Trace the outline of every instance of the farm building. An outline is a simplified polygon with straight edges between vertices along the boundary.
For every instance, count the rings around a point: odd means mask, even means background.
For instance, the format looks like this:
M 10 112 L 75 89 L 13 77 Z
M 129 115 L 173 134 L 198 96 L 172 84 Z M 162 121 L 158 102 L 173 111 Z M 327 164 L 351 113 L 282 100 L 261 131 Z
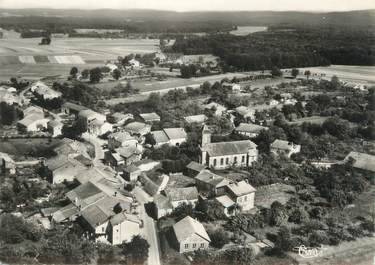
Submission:
M 262 130 L 268 130 L 268 127 L 266 127 L 254 124 L 248 123 L 241 123 L 233 130 L 237 133 L 242 135 L 247 136 L 251 138 L 257 137 Z
M 201 115 L 197 115 L 187 116 L 184 118 L 186 122 L 190 124 L 192 123 L 203 124 L 207 119 L 207 117 L 203 114 L 199 114 Z
M 167 144 L 173 146 L 179 146 L 181 143 L 186 142 L 187 136 L 186 132 L 185 132 L 184 128 L 165 128 L 165 129 L 158 131 L 152 131 L 151 134 L 152 134 L 154 138 L 156 143 L 155 145 L 156 147 L 160 147 L 162 145 Z
M 140 114 L 140 116 L 144 121 L 145 122 L 147 123 L 160 122 L 160 116 L 157 114 L 153 112 L 151 113 L 144 113 Z
M 293 142 L 290 142 L 282 140 L 276 139 L 270 146 L 270 151 L 276 155 L 284 154 L 285 155 L 288 157 L 289 157 L 293 154 L 299 153 L 301 149 L 301 145 L 294 144 Z

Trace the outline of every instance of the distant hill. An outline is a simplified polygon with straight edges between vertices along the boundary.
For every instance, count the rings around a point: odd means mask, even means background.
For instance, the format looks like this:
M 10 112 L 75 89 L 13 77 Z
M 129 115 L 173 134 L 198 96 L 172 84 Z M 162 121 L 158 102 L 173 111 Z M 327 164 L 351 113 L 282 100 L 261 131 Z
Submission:
M 71 9 L 67 10 L 59 9 L 0 9 L 0 25 L 4 22 L 4 18 L 16 17 L 21 20 L 27 17 L 32 17 L 55 18 L 58 23 L 64 23 L 71 18 L 75 18 L 75 21 L 100 20 L 107 23 L 126 22 L 150 22 L 154 21 L 175 22 L 211 22 L 218 21 L 225 24 L 257 26 L 259 25 L 266 26 L 280 24 L 291 24 L 327 26 L 348 26 L 361 27 L 374 26 L 375 16 L 375 10 L 368 10 L 341 12 L 323 12 L 319 13 L 313 12 L 299 12 L 289 11 L 285 12 L 265 11 L 250 11 L 216 12 L 181 12 L 165 11 L 137 9 L 121 10 L 106 9 L 90 10 L 85 10 Z

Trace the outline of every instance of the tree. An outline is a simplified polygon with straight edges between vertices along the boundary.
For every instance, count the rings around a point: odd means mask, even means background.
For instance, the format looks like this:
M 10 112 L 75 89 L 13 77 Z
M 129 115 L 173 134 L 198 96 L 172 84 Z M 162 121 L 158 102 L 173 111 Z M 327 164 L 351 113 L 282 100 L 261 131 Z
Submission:
M 122 250 L 122 254 L 126 257 L 127 261 L 127 264 L 133 264 L 137 265 L 138 264 L 142 264 L 147 260 L 148 256 L 148 252 L 149 246 L 150 246 L 146 240 L 141 237 L 141 236 L 137 235 L 132 238 L 131 242 L 127 243 L 124 242 L 120 247 Z
M 299 70 L 295 68 L 293 68 L 291 72 L 291 75 L 295 78 L 298 76 L 299 72 Z
M 145 144 L 150 144 L 148 145 L 154 146 L 156 143 L 154 136 L 150 133 L 149 133 L 145 135 Z
M 270 225 L 275 226 L 279 226 L 284 223 L 288 220 L 288 216 L 287 212 L 285 208 L 280 202 L 276 201 L 271 204 L 270 217 Z
M 41 45 L 50 45 L 51 41 L 51 37 L 49 36 L 44 37 L 42 38 L 40 43 L 38 44 Z
M 221 248 L 226 244 L 230 242 L 230 239 L 226 231 L 225 232 L 222 228 L 208 234 L 211 240 L 211 245 L 216 248 Z
M 271 75 L 274 77 L 281 77 L 282 75 L 282 73 L 280 69 L 276 67 L 272 67 L 271 71 Z
M 335 75 L 333 75 L 331 79 L 331 84 L 332 90 L 335 90 L 339 88 L 340 87 L 340 83 L 339 78 Z
M 15 106 L 13 105 L 9 105 L 5 102 L 1 102 L 0 105 L 0 126 L 1 124 L 6 125 L 10 125 L 17 120 L 18 116 L 17 110 Z
M 78 68 L 76 67 L 72 67 L 70 71 L 70 75 L 72 78 L 76 78 L 78 73 Z
M 227 262 L 223 263 L 225 264 L 247 265 L 250 264 L 254 261 L 255 257 L 255 255 L 254 250 L 250 247 L 245 247 L 241 248 L 237 248 L 225 251 L 223 259 Z
M 84 69 L 81 73 L 82 78 L 84 79 L 88 79 L 90 74 L 90 70 L 86 69 Z
M 116 80 L 120 80 L 119 79 L 121 76 L 121 71 L 118 69 L 114 69 L 112 73 L 113 78 L 115 78 Z
M 103 77 L 101 70 L 99 67 L 98 67 L 91 69 L 89 73 L 90 73 L 90 82 L 92 83 L 96 83 L 100 82 L 100 81 Z
M 304 73 L 304 75 L 305 75 L 308 80 L 311 75 L 311 71 L 310 70 L 306 70 Z

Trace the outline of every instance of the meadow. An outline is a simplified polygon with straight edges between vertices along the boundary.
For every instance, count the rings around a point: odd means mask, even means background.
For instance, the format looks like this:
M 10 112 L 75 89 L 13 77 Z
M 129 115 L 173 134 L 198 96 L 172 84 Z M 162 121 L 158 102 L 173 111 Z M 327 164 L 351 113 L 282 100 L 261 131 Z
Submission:
M 238 36 L 245 36 L 249 34 L 251 34 L 257 32 L 266 31 L 268 27 L 262 26 L 238 26 L 236 30 L 230 31 L 231 34 Z
M 46 76 L 66 75 L 72 66 L 79 66 L 87 68 L 92 66 L 103 65 L 106 61 L 116 59 L 120 56 L 124 56 L 133 53 L 139 53 L 141 54 L 153 52 L 158 50 L 158 40 L 140 39 L 107 39 L 85 38 L 53 38 L 51 45 L 39 45 L 40 39 L 38 38 L 23 39 L 19 38 L 0 39 L 0 80 L 7 80 L 13 76 L 18 76 L 27 78 L 36 79 Z

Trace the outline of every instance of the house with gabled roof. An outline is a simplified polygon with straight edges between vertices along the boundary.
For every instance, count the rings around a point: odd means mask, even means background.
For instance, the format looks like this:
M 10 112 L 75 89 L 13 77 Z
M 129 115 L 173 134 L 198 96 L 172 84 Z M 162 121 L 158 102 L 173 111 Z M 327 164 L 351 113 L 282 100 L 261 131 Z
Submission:
M 131 134 L 132 135 L 138 135 L 143 136 L 150 132 L 151 130 L 151 125 L 140 122 L 131 122 L 124 127 L 124 130 Z
M 142 113 L 138 115 L 144 120 L 144 122 L 148 123 L 159 122 L 160 122 L 160 116 L 154 112 L 150 113 Z
M 207 119 L 207 118 L 204 114 L 200 114 L 198 115 L 193 115 L 184 117 L 185 121 L 189 124 L 195 123 L 199 124 L 203 124 Z
M 206 166 L 199 163 L 195 161 L 191 161 L 186 167 L 186 172 L 185 172 L 187 176 L 195 178 L 194 177 L 196 176 L 203 170 L 207 167 Z
M 186 142 L 187 136 L 186 132 L 185 132 L 184 128 L 164 128 L 164 129 L 157 131 L 152 131 L 151 133 L 153 136 L 156 142 L 155 147 L 159 147 L 165 144 L 167 144 L 171 146 L 179 146 L 181 143 Z
M 173 212 L 173 207 L 169 199 L 169 198 L 164 195 L 160 194 L 156 194 L 154 197 L 153 204 L 154 212 L 156 219 L 159 219 Z
M 296 154 L 300 152 L 301 150 L 301 145 L 298 145 L 292 142 L 290 142 L 283 140 L 276 139 L 270 146 L 270 151 L 276 155 L 280 155 L 282 154 L 288 157 L 291 157 L 292 154 Z
M 256 189 L 250 185 L 247 181 L 243 180 L 241 180 L 243 181 L 230 183 L 227 187 L 227 191 L 229 196 L 236 204 L 239 207 L 240 211 L 246 211 L 250 210 L 255 207 L 254 206 L 255 193 Z
M 236 133 L 242 135 L 247 136 L 251 138 L 257 137 L 262 130 L 268 130 L 268 127 L 262 126 L 256 124 L 248 123 L 240 123 L 234 130 Z
M 175 208 L 183 204 L 191 204 L 194 208 L 198 201 L 198 191 L 196 187 L 183 187 L 181 188 L 176 188 L 168 189 L 164 190 L 165 193 L 167 197 L 170 201 L 173 208 Z
M 198 221 L 189 216 L 188 216 L 173 225 L 173 230 L 176 237 L 177 243 L 176 247 L 180 253 L 195 251 L 201 249 L 208 249 L 211 240 L 202 224 Z
M 49 121 L 49 119 L 43 117 L 45 116 L 38 114 L 31 114 L 21 119 L 23 120 L 18 121 L 17 126 L 18 130 L 25 133 L 28 132 L 36 132 L 41 131 L 47 129 L 47 125 Z
M 224 177 L 221 176 L 214 173 L 209 170 L 202 170 L 195 178 L 196 184 L 198 189 L 200 193 L 205 193 L 209 197 L 215 196 L 219 196 L 225 194 L 226 190 L 226 186 L 230 183 L 230 181 Z
M 353 167 L 357 169 L 358 170 L 370 173 L 371 181 L 373 183 L 375 183 L 375 156 L 369 154 L 351 151 L 346 157 L 345 156 L 344 162 L 348 162 L 350 160 L 348 159 L 353 159 Z

